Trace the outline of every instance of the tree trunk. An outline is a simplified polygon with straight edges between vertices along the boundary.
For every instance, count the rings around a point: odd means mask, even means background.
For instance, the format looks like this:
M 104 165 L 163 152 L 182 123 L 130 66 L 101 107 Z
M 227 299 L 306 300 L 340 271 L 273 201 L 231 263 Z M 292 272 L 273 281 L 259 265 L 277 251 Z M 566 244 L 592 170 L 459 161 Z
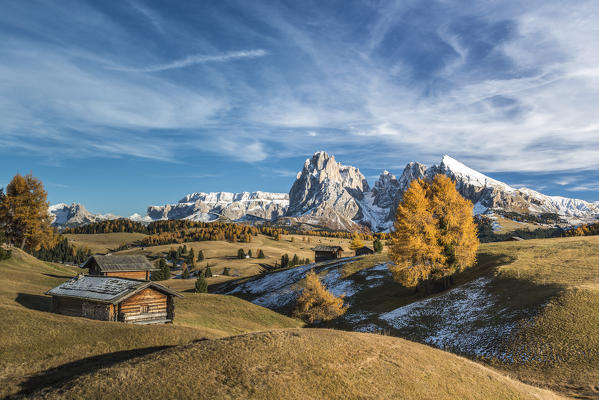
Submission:
M 21 250 L 23 250 L 25 245 L 26 238 L 24 237 L 23 237 L 20 247 Z

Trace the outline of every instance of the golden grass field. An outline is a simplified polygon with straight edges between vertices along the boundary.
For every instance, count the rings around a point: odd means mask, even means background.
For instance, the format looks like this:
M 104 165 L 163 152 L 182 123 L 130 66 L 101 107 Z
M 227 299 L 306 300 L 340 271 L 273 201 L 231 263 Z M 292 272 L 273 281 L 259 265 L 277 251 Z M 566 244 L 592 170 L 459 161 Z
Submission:
M 206 279 L 210 285 L 241 277 L 254 276 L 262 271 L 260 264 L 275 266 L 275 262 L 280 263 L 282 254 L 288 254 L 291 259 L 295 253 L 302 259 L 309 258 L 313 263 L 314 259 L 314 253 L 311 249 L 318 244 L 329 245 L 338 245 L 343 247 L 345 256 L 353 255 L 353 251 L 349 247 L 350 240 L 344 239 L 317 237 L 311 237 L 299 235 L 282 235 L 281 239 L 277 241 L 268 236 L 260 235 L 252 238 L 252 243 L 233 243 L 225 241 L 214 241 L 188 242 L 184 243 L 188 249 L 193 248 L 196 255 L 202 250 L 206 259 L 196 266 L 204 269 L 208 263 L 215 277 Z M 170 244 L 143 248 L 135 248 L 118 252 L 118 254 L 144 254 L 148 256 L 156 256 L 179 246 Z M 176 290 L 191 290 L 194 286 L 195 280 L 169 280 L 169 286 Z M 246 259 L 236 259 L 237 253 L 241 247 L 246 253 L 251 250 L 254 258 Z M 225 267 L 230 268 L 233 275 L 228 277 L 220 275 Z M 266 257 L 265 259 L 256 259 L 259 248 L 263 251 Z M 83 237 L 79 243 L 84 244 L 88 241 Z M 94 242 L 95 238 L 89 238 L 90 242 Z M 371 248 L 373 243 L 367 243 Z
M 599 398 L 599 236 L 589 237 L 559 238 L 485 244 L 480 250 L 488 254 L 510 254 L 515 260 L 498 268 L 496 272 L 499 279 L 508 282 L 526 282 L 526 289 L 511 295 L 520 297 L 522 302 L 534 302 L 541 294 L 550 300 L 532 320 L 523 323 L 518 333 L 512 338 L 510 351 L 517 359 L 516 364 L 496 363 L 499 367 L 527 382 L 545 386 L 579 398 Z
M 117 248 L 121 245 L 130 243 L 148 236 L 142 233 L 129 233 L 123 232 L 121 233 L 111 233 L 89 234 L 65 234 L 71 244 L 77 247 L 86 248 L 90 249 L 94 253 L 100 253 L 104 254 L 109 252 L 113 249 Z
M 287 330 L 301 326 L 299 322 L 234 297 L 184 292 L 185 298 L 177 301 L 175 324 L 163 326 L 134 326 L 55 315 L 48 312 L 49 299 L 42 293 L 76 273 L 77 269 L 39 261 L 19 251 L 9 260 L 0 262 L 0 314 L 6 323 L 0 334 L 0 396 L 16 394 L 54 398 L 82 398 L 199 397 L 212 393 L 221 398 L 319 398 L 325 396 L 340 398 L 463 398 L 484 399 L 558 398 L 553 394 L 507 378 L 503 374 L 577 398 L 599 398 L 599 237 L 585 237 L 482 244 L 479 253 L 482 264 L 457 280 L 457 284 L 484 273 L 492 273 L 503 286 L 494 290 L 513 297 L 523 304 L 535 304 L 547 298 L 546 306 L 533 318 L 523 323 L 516 336 L 510 338 L 513 354 L 525 355 L 512 364 L 496 360 L 483 360 L 485 364 L 503 372 L 498 373 L 479 364 L 430 347 L 387 336 L 316 329 Z M 234 255 L 242 243 L 201 242 L 188 244 L 214 258 Z M 291 254 L 305 245 L 298 236 L 292 244 L 287 237 L 279 242 L 268 243 L 269 238 L 260 238 L 263 250 Z M 386 259 L 385 254 L 363 257 L 342 267 L 346 277 Z M 162 371 L 160 379 L 149 372 L 158 368 Z M 172 279 L 164 283 L 170 286 L 182 281 Z M 145 251 L 162 251 L 147 247 Z M 41 387 L 44 393 L 34 392 Z
M 301 322 L 233 297 L 204 294 L 186 293 L 184 299 L 177 299 L 175 324 L 159 326 L 136 326 L 119 323 L 96 321 L 48 313 L 51 299 L 43 294 L 49 289 L 67 280 L 78 272 L 77 268 L 42 262 L 18 250 L 13 250 L 13 258 L 0 262 L 0 317 L 3 321 L 0 337 L 0 397 L 15 393 L 34 384 L 43 386 L 54 380 L 60 380 L 78 371 L 129 358 L 168 346 L 190 343 L 195 340 L 223 337 L 229 335 L 276 328 L 290 328 L 303 326 Z M 34 380 L 35 375 L 41 373 L 39 381 Z
M 523 384 L 466 359 L 422 345 L 396 338 L 370 334 L 318 329 L 303 329 L 255 333 L 175 347 L 80 376 L 59 390 L 48 390 L 41 394 L 48 399 L 103 398 L 153 398 L 276 399 L 445 399 L 556 399 L 561 398 L 550 392 Z

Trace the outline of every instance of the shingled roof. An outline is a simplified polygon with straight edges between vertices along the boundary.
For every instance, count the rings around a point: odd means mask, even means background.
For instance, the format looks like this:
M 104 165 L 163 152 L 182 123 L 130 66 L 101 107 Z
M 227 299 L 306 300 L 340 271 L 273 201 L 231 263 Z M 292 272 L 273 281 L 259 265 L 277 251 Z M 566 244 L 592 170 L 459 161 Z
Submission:
M 154 282 L 102 276 L 84 276 L 80 275 L 71 279 L 45 293 L 54 296 L 67 297 L 116 304 L 142 290 L 150 287 L 164 293 L 179 297 L 184 297 L 179 294 L 165 287 Z
M 343 248 L 340 246 L 331 246 L 321 245 L 317 245 L 312 249 L 313 251 L 326 252 L 332 252 L 343 251 Z
M 144 255 L 96 255 L 89 258 L 82 267 L 85 268 L 89 268 L 94 261 L 98 266 L 101 272 L 130 271 L 154 271 L 159 269 L 150 263 Z

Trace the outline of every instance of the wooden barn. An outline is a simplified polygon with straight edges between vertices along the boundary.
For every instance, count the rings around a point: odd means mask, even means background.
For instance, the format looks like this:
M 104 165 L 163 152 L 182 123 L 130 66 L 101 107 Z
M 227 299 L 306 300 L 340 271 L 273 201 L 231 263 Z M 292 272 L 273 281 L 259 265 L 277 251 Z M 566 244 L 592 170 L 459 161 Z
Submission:
M 355 250 L 355 255 L 358 256 L 363 255 L 367 255 L 374 254 L 374 250 L 366 246 L 364 246 Z
M 318 245 L 312 249 L 315 253 L 315 262 L 335 259 L 340 258 L 343 250 L 343 248 L 339 246 L 334 246 Z
M 152 271 L 156 271 L 158 269 L 149 262 L 145 256 L 141 255 L 96 255 L 89 258 L 82 267 L 89 269 L 89 275 L 102 276 L 108 276 L 135 279 L 149 280 Z
M 83 317 L 100 320 L 140 324 L 152 324 L 171 323 L 174 318 L 174 297 L 182 297 L 181 295 L 165 287 L 154 282 L 104 276 L 86 276 L 80 275 L 50 290 L 46 294 L 52 296 L 52 311 L 60 314 Z

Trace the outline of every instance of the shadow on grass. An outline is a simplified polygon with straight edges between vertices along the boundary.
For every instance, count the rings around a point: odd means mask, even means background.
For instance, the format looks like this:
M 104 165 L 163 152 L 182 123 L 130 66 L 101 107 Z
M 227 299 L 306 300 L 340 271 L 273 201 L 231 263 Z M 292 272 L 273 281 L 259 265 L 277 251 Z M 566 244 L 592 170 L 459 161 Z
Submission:
M 42 273 L 42 275 L 48 276 L 48 277 L 64 279 L 70 279 L 74 277 L 71 275 L 59 275 L 46 273 Z M 82 270 L 82 274 L 85 271 L 87 271 L 87 268 L 86 270 Z
M 38 311 L 49 312 L 51 307 L 51 298 L 48 296 L 36 295 L 24 293 L 18 293 L 15 301 L 19 304 L 27 308 Z
M 85 358 L 53 368 L 30 377 L 24 382 L 20 384 L 20 391 L 14 395 L 8 397 L 8 399 L 15 399 L 30 395 L 45 389 L 58 388 L 62 387 L 71 381 L 80 376 L 94 372 L 102 368 L 108 367 L 116 364 L 122 362 L 157 352 L 174 346 L 155 346 L 146 348 L 122 351 Z

